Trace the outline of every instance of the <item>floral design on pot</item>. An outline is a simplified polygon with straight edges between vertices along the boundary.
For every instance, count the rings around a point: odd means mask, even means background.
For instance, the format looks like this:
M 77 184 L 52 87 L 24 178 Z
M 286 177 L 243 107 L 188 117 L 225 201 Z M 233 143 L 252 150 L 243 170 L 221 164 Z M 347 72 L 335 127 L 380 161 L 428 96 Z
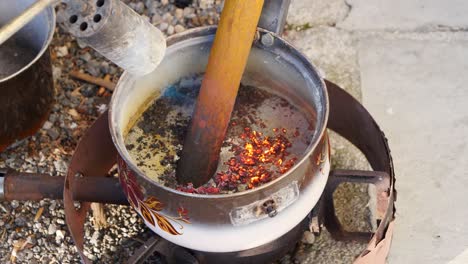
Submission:
M 149 196 L 145 197 L 144 192 L 137 182 L 135 175 L 128 167 L 124 160 L 119 157 L 118 159 L 119 177 L 122 188 L 129 201 L 131 206 L 145 219 L 146 223 L 154 227 L 158 226 L 159 228 L 168 233 L 174 235 L 182 235 L 183 223 L 190 224 L 188 216 L 188 210 L 182 207 L 179 207 L 177 217 L 164 215 L 161 211 L 164 209 L 164 204 L 154 196 Z M 177 228 L 173 225 L 176 224 Z

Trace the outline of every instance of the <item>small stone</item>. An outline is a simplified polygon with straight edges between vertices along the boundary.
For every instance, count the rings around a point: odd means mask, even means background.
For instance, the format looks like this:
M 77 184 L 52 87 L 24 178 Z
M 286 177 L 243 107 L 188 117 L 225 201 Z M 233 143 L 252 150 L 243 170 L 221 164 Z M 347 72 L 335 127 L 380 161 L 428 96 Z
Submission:
M 57 229 L 56 225 L 54 224 L 50 224 L 48 228 L 48 234 L 51 235 L 56 233 Z
M 10 204 L 13 209 L 15 209 L 19 207 L 19 202 L 17 200 L 13 200 Z
M 55 201 L 52 201 L 51 205 L 49 207 L 49 211 L 54 211 L 56 207 L 56 205 Z
M 39 230 L 43 229 L 42 228 L 42 223 L 38 222 L 37 221 L 34 225 L 34 229 L 35 228 Z
M 55 169 L 58 173 L 66 173 L 67 169 L 67 164 L 62 160 L 58 160 L 53 162 Z
M 152 16 L 151 21 L 151 22 L 153 25 L 157 25 L 161 23 L 162 19 L 161 15 L 160 15 L 157 13 L 156 13 Z
M 175 13 L 175 17 L 180 20 L 181 19 L 183 18 L 184 14 L 184 10 L 180 8 L 176 8 Z
M 145 3 L 145 5 L 148 11 L 148 13 L 152 15 L 157 14 L 158 4 L 159 3 L 153 0 L 146 0 Z
M 141 13 L 140 14 L 144 12 L 145 8 L 144 3 L 142 2 L 137 2 L 135 5 L 134 9 L 137 13 Z
M 72 116 L 73 118 L 73 119 L 77 120 L 81 118 L 80 114 L 78 114 L 78 113 L 75 109 L 71 108 L 73 109 L 68 110 L 68 114 Z
M 170 35 L 174 34 L 175 29 L 174 28 L 172 25 L 170 25 L 167 30 L 167 34 Z
M 106 74 L 108 74 L 110 70 L 110 66 L 108 62 L 104 61 L 102 63 L 101 61 L 100 68 L 101 73 Z
M 37 244 L 37 240 L 33 237 L 35 236 L 29 236 L 26 241 L 27 241 L 27 243 L 31 245 L 35 245 Z
M 80 119 L 80 114 L 74 109 L 70 109 L 68 112 L 69 116 L 70 115 L 75 119 Z
M 86 62 L 90 61 L 92 58 L 91 54 L 89 52 L 85 52 L 87 53 L 82 54 L 79 58 Z
M 59 137 L 60 133 L 58 132 L 57 128 L 52 128 L 48 130 L 47 129 L 47 133 L 51 139 L 52 140 L 54 141 L 55 140 Z
M 24 252 L 25 256 L 26 260 L 31 260 L 33 258 L 33 254 L 32 250 L 28 249 L 26 249 L 27 250 L 24 250 L 23 254 Z
M 60 46 L 62 47 L 57 47 L 56 49 L 56 53 L 57 57 L 64 57 L 68 55 L 69 54 L 67 46 Z
M 200 26 L 201 24 L 201 23 L 198 17 L 196 16 L 195 16 L 191 18 L 191 23 L 195 26 Z
M 308 244 L 313 244 L 315 241 L 315 236 L 312 232 L 308 231 L 305 231 L 303 234 L 302 241 L 303 243 Z
M 91 97 L 95 95 L 98 89 L 98 87 L 93 85 L 84 85 L 80 88 L 80 92 L 83 96 L 87 97 Z
M 65 225 L 65 221 L 63 219 L 59 218 L 56 220 L 57 224 L 64 225 Z
M 169 0 L 161 0 L 161 5 L 166 6 L 169 2 Z
M 42 129 L 47 130 L 49 130 L 51 127 L 52 129 L 53 123 L 49 121 L 45 121 L 47 122 L 44 122 Z
M 185 27 L 184 27 L 181 25 L 176 25 L 175 27 L 175 31 L 176 33 L 180 33 L 184 31 L 185 31 Z
M 56 80 L 60 79 L 62 73 L 62 69 L 59 67 L 53 66 L 52 69 L 53 76 L 54 80 Z
M 214 3 L 214 0 L 199 0 L 199 5 L 201 9 L 207 9 L 213 7 Z
M 162 31 L 166 31 L 169 26 L 169 24 L 165 22 L 164 22 L 159 25 L 159 29 Z
M 171 23 L 173 19 L 173 16 L 169 13 L 165 13 L 162 18 L 165 22 Z
M 56 122 L 58 117 L 56 116 L 58 115 L 53 113 L 49 115 L 49 121 L 52 123 Z
M 96 245 L 97 245 L 98 240 L 99 236 L 99 231 L 95 231 L 92 236 L 90 240 L 90 243 Z
M 27 221 L 28 220 L 24 219 L 24 217 L 16 217 L 14 221 L 15 225 L 19 227 L 25 226 Z
M 60 230 L 56 230 L 55 235 L 56 233 L 56 240 L 63 240 L 65 236 L 65 235 L 64 231 Z
M 185 18 L 191 18 L 194 13 L 194 8 L 190 7 L 186 7 L 185 9 L 184 7 L 183 14 Z
M 95 76 L 99 76 L 100 74 L 100 65 L 98 61 L 96 60 L 90 60 L 86 65 L 86 71 L 91 75 Z

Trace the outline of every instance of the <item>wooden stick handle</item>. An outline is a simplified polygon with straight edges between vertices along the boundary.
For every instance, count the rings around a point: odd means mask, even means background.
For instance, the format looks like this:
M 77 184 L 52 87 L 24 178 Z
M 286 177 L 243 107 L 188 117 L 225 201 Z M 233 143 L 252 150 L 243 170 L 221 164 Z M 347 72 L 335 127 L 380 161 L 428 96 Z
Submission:
M 177 178 L 180 183 L 192 183 L 195 187 L 204 184 L 211 178 L 217 167 L 220 149 L 222 145 L 234 105 L 241 80 L 248 58 L 263 5 L 264 0 L 226 0 L 218 27 L 205 74 L 190 127 L 187 134 L 179 163 L 177 169 Z

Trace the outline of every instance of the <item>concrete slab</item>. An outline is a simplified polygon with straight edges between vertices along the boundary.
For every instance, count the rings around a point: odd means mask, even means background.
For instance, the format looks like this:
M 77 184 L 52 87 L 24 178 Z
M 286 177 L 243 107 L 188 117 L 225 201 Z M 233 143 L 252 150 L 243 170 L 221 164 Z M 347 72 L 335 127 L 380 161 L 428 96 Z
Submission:
M 359 58 L 364 105 L 369 109 L 388 136 L 395 164 L 398 194 L 397 211 L 397 223 L 389 263 L 446 263 L 457 258 L 468 248 L 468 231 L 465 226 L 468 215 L 468 207 L 466 201 L 466 189 L 468 185 L 468 137 L 468 90 L 466 85 L 468 81 L 468 41 L 453 41 L 449 42 L 437 41 L 393 40 L 373 38 L 362 40 L 359 46 Z
M 429 28 L 464 28 L 468 27 L 468 16 L 465 15 L 468 11 L 468 1 L 464 0 L 447 0 L 443 1 L 439 0 L 382 0 L 378 1 L 358 0 L 347 0 L 347 3 L 351 6 L 351 10 L 348 16 L 339 26 L 347 29 L 356 30 L 382 29 L 411 30 Z
M 287 20 L 288 24 L 299 26 L 307 25 L 310 26 L 325 25 L 332 26 L 339 22 L 347 16 L 350 7 L 346 4 L 345 0 L 329 0 L 325 1 L 321 0 L 292 0 L 289 11 Z
M 359 100 L 361 99 L 359 66 L 357 56 L 357 42 L 351 33 L 333 27 L 322 26 L 302 31 L 289 31 L 286 38 L 296 47 L 306 55 L 314 65 L 318 67 L 322 75 L 326 78 L 338 84 Z
M 289 31 L 286 37 L 316 65 L 323 76 L 341 86 L 358 99 L 361 100 L 359 67 L 357 56 L 357 43 L 351 34 L 343 30 L 325 26 L 321 26 L 297 32 Z M 337 215 L 346 230 L 353 231 L 372 231 L 372 223 L 370 219 L 369 197 L 367 185 L 351 184 L 345 184 L 340 186 L 334 196 Z M 294 256 L 297 262 L 306 264 L 321 263 L 347 264 L 352 262 L 366 247 L 366 243 L 351 242 L 339 242 L 332 239 L 326 229 L 315 241 L 313 245 L 300 245 L 298 250 Z M 332 152 L 332 168 L 369 170 L 368 162 L 359 150 L 350 143 L 335 133 L 330 133 Z

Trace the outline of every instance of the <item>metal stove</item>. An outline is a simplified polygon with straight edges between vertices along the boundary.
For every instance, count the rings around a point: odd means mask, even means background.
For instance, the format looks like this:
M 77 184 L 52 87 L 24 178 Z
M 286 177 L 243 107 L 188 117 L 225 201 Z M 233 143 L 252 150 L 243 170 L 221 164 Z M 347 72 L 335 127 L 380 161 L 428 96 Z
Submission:
M 336 170 L 330 173 L 323 195 L 308 216 L 282 236 L 274 240 L 256 247 L 241 251 L 231 252 L 200 252 L 181 247 L 155 235 L 149 239 L 126 263 L 143 263 L 149 257 L 157 253 L 168 263 L 268 263 L 286 254 L 301 238 L 304 231 L 309 230 L 318 235 L 324 226 L 336 240 L 359 240 L 368 242 L 368 248 L 356 259 L 355 263 L 384 263 L 390 247 L 395 210 L 394 203 L 396 196 L 394 185 L 395 179 L 392 161 L 386 138 L 374 120 L 362 105 L 335 84 L 325 81 L 327 87 L 330 105 L 328 128 L 341 135 L 363 152 L 374 171 Z M 105 177 L 116 162 L 118 155 L 109 130 L 107 113 L 104 113 L 82 138 L 75 151 L 65 177 L 52 177 L 48 175 L 27 174 L 8 171 L 0 171 L 0 198 L 7 200 L 39 200 L 45 198 L 64 199 L 66 221 L 83 263 L 90 263 L 83 253 L 84 245 L 84 223 L 92 202 L 122 204 L 127 204 L 127 200 L 116 178 Z M 134 57 L 117 55 L 107 50 L 107 39 L 102 37 L 102 32 L 107 32 L 107 36 L 124 36 L 117 30 L 132 31 L 121 21 L 127 21 L 108 15 L 114 12 L 122 12 L 121 17 L 136 19 L 134 15 L 117 0 L 97 1 L 108 4 L 86 9 L 77 3 L 69 6 L 67 16 L 71 18 L 65 23 L 75 35 L 86 40 L 89 44 L 102 52 L 118 64 L 129 71 L 139 72 L 131 66 L 147 69 L 137 60 L 128 61 L 124 59 Z M 357 232 L 348 232 L 343 229 L 335 213 L 333 202 L 333 194 L 338 185 L 347 182 L 374 184 L 377 195 L 377 209 L 376 214 L 378 226 L 375 233 Z M 284 26 L 289 0 L 270 1 L 264 7 L 259 26 L 280 34 Z M 92 21 L 96 16 L 95 12 L 101 12 L 101 18 Z M 147 62 L 156 65 L 159 57 Z M 77 210 L 76 202 L 81 203 Z M 135 43 L 138 38 L 131 38 Z
M 359 102 L 332 82 L 326 81 L 330 102 L 330 113 L 328 128 L 336 132 L 348 140 L 363 152 L 374 171 L 344 170 L 336 170 L 331 172 L 324 192 L 319 202 L 304 220 L 280 238 L 258 247 L 240 252 L 231 252 L 215 253 L 195 251 L 178 246 L 156 235 L 152 236 L 126 263 L 144 263 L 147 259 L 156 254 L 168 263 L 268 263 L 280 258 L 290 251 L 301 238 L 304 231 L 309 230 L 318 236 L 324 225 L 335 240 L 356 240 L 369 242 L 367 249 L 356 259 L 355 263 L 384 263 L 389 251 L 394 221 L 396 192 L 394 187 L 395 179 L 392 161 L 386 138 L 372 117 Z M 84 244 L 84 224 L 91 202 L 127 204 L 127 200 L 120 187 L 117 178 L 104 177 L 115 163 L 117 154 L 111 139 L 108 126 L 108 117 L 105 112 L 95 123 L 81 140 L 74 154 L 66 177 L 54 177 L 47 175 L 30 174 L 7 171 L 0 172 L 0 193 L 4 200 L 39 200 L 45 198 L 64 199 L 66 221 L 84 263 L 90 263 L 83 254 Z M 346 182 L 375 184 L 377 193 L 377 219 L 378 227 L 375 233 L 361 232 L 348 232 L 344 230 L 335 214 L 333 202 L 333 194 L 338 185 Z M 75 206 L 75 201 L 80 201 L 79 210 Z

